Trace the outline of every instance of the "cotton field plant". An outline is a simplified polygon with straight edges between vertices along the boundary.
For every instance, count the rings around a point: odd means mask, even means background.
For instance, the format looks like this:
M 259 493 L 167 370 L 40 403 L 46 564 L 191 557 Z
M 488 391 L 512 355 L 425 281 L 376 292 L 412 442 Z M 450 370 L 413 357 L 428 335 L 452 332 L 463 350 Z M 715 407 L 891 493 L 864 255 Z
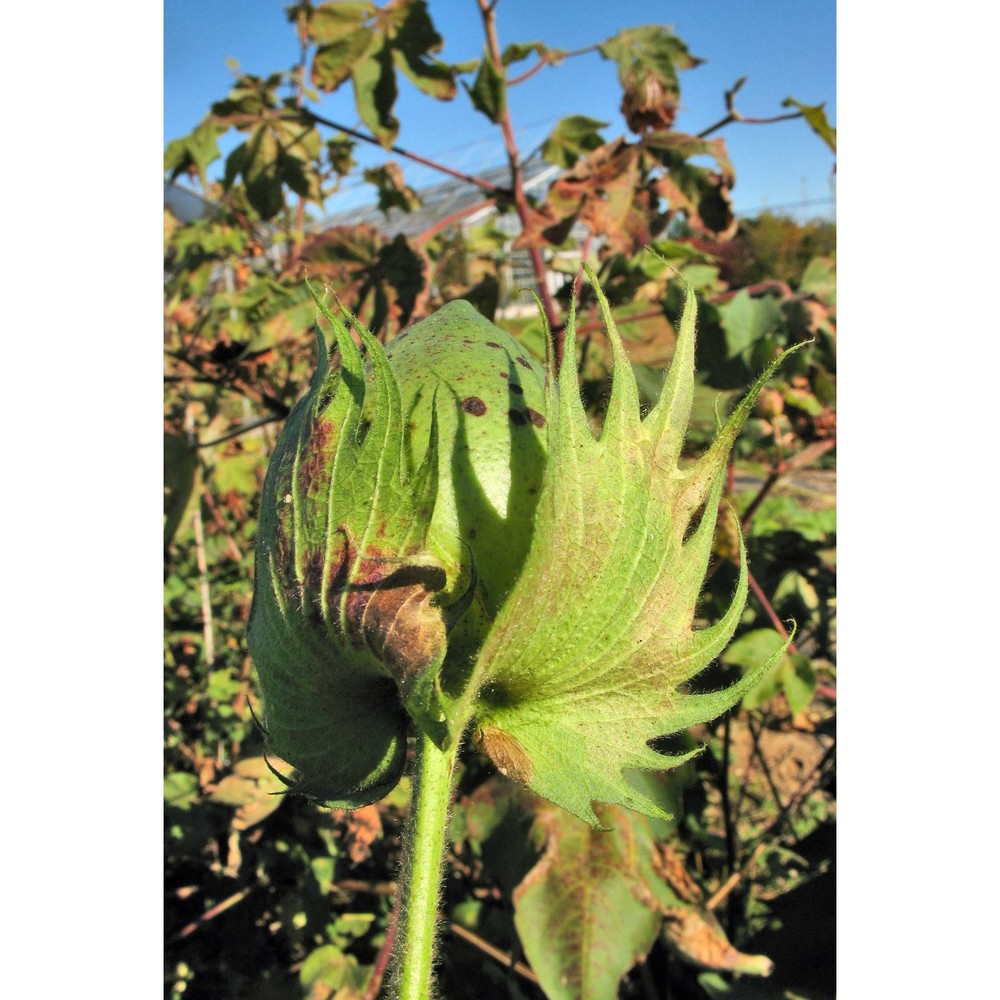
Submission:
M 728 611 L 713 625 L 696 630 L 694 621 L 719 516 L 727 460 L 737 435 L 778 360 L 761 375 L 696 463 L 679 463 L 693 394 L 696 299 L 688 295 L 674 354 L 658 403 L 641 418 L 637 385 L 595 273 L 587 267 L 612 347 L 615 371 L 602 429 L 596 435 L 580 401 L 574 311 L 569 318 L 560 365 L 549 351 L 544 367 L 465 301 L 451 302 L 385 347 L 346 312 L 338 315 L 313 288 L 321 318 L 332 335 L 339 365 L 318 328 L 319 363 L 308 393 L 293 409 L 271 458 L 262 500 L 249 643 L 265 701 L 268 748 L 294 768 L 291 789 L 341 807 L 361 807 L 386 795 L 403 775 L 408 735 L 416 737 L 416 767 L 405 852 L 396 976 L 402 1000 L 430 997 L 439 883 L 456 762 L 464 740 L 472 738 L 505 776 L 598 827 L 594 803 L 608 803 L 658 817 L 664 811 L 629 778 L 629 772 L 663 770 L 689 758 L 656 753 L 649 742 L 718 716 L 752 689 L 785 652 L 788 642 L 729 688 L 695 695 L 685 686 L 727 647 L 748 597 L 746 555 L 739 535 L 740 574 Z

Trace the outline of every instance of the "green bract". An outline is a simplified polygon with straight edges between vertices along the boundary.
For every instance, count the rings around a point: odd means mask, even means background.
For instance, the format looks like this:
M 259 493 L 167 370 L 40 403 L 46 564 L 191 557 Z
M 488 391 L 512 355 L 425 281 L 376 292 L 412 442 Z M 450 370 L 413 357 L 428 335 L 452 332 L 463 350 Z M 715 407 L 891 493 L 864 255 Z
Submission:
M 746 600 L 747 576 L 743 544 L 738 585 L 728 612 L 711 628 L 694 630 L 695 610 L 708 565 L 728 454 L 769 369 L 735 410 L 704 457 L 683 468 L 678 464 L 693 393 L 695 298 L 689 294 L 670 371 L 656 407 L 642 420 L 636 383 L 605 299 L 590 269 L 614 354 L 613 385 L 602 432 L 595 438 L 578 392 L 574 315 L 570 316 L 561 366 L 539 366 L 515 341 L 463 302 L 452 302 L 384 347 L 359 326 L 367 363 L 345 324 L 316 299 L 334 334 L 341 364 L 333 367 L 321 333 L 317 374 L 280 435 L 264 486 L 249 640 L 265 702 L 269 745 L 298 771 L 296 790 L 348 807 L 375 801 L 395 785 L 403 768 L 407 726 L 412 721 L 444 749 L 471 728 L 499 770 L 595 825 L 594 801 L 613 803 L 655 815 L 661 810 L 627 779 L 628 769 L 660 769 L 680 762 L 651 750 L 649 741 L 719 715 L 755 685 L 784 650 L 724 691 L 688 694 L 683 686 L 723 650 L 736 628 Z

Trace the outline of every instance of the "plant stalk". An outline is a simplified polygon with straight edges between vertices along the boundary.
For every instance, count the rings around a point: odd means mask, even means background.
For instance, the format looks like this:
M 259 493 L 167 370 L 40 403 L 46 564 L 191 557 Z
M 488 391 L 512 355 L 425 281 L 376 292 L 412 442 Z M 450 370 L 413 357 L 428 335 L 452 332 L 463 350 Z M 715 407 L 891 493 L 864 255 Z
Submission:
M 415 777 L 407 826 L 401 886 L 402 898 L 394 964 L 399 1000 L 429 1000 L 434 994 L 433 972 L 437 933 L 437 918 L 442 868 L 458 745 L 457 741 L 448 751 L 442 751 L 424 733 L 418 733 Z

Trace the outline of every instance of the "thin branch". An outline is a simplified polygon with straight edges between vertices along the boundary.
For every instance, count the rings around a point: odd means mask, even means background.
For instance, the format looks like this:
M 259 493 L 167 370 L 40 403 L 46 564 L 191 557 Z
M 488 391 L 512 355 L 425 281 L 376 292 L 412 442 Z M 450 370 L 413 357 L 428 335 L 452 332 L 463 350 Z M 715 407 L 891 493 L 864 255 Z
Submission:
M 634 314 L 626 317 L 616 318 L 616 324 L 621 326 L 654 318 L 663 318 L 663 313 L 661 309 L 656 309 Z M 600 331 L 604 329 L 604 325 L 602 320 L 592 321 L 577 326 L 577 334 L 587 334 L 596 331 Z
M 762 842 L 758 844 L 751 856 L 743 866 L 737 871 L 732 873 L 729 877 L 708 900 L 705 905 L 709 911 L 715 910 L 748 875 L 768 845 Z
M 757 511 L 775 486 L 783 476 L 784 470 L 780 462 L 773 467 L 749 505 L 741 520 L 741 530 L 746 534 Z
M 398 155 L 452 177 L 472 184 L 488 192 L 499 194 L 510 194 L 509 191 L 485 179 L 464 173 L 428 158 L 404 149 L 395 144 L 387 148 Z M 303 111 L 313 122 L 336 130 L 365 142 L 385 148 L 376 138 L 318 115 L 306 107 Z
M 204 648 L 206 663 L 211 668 L 214 662 L 214 642 L 213 619 L 210 594 L 200 502 L 194 505 L 193 516 L 193 526 L 196 545 L 197 566 L 199 574 Z
M 199 574 L 204 648 L 206 663 L 210 668 L 214 662 L 214 643 L 213 622 L 201 510 L 201 498 L 193 506 L 193 529 L 196 545 L 196 561 Z M 189 402 L 185 408 L 184 422 L 189 441 L 195 441 L 193 404 Z
M 789 802 L 788 808 L 790 815 L 794 815 L 807 795 L 811 793 L 822 778 L 821 772 L 835 751 L 836 743 L 831 743 L 817 763 L 802 780 L 798 790 Z M 810 788 L 810 784 L 815 776 L 816 780 Z
M 836 437 L 832 437 L 814 442 L 784 462 L 784 469 L 785 473 L 795 471 L 808 465 L 836 446 Z
M 436 235 L 462 219 L 482 209 L 496 204 L 496 198 L 490 198 L 465 207 L 445 217 L 417 236 L 411 242 L 416 246 L 420 246 L 427 242 Z
M 513 86 L 521 83 L 533 76 L 547 65 L 556 65 L 566 59 L 596 51 L 600 47 L 595 44 L 576 50 L 562 51 L 558 50 L 545 52 L 540 55 L 537 63 L 519 76 L 507 81 L 507 86 Z
M 303 20 L 300 16 L 298 28 L 300 47 L 300 55 L 299 62 L 294 72 L 295 86 L 295 103 L 298 108 L 302 108 L 305 97 L 305 84 L 309 47 L 309 40 L 305 30 Z M 293 232 L 287 233 L 288 239 L 288 248 L 286 256 L 286 269 L 290 270 L 294 268 L 300 257 L 302 249 L 302 236 L 305 219 L 305 207 L 306 199 L 300 197 L 298 201 Z
M 549 53 L 544 53 L 539 58 L 535 65 L 520 75 L 507 81 L 507 86 L 514 86 L 526 81 L 536 74 L 543 68 L 550 63 Z
M 774 627 L 785 640 L 789 638 L 788 632 L 784 624 L 778 616 L 766 595 L 753 575 L 748 571 L 749 585 Z M 794 643 L 790 642 L 787 649 L 794 655 L 798 652 Z
M 376 895 L 395 895 L 398 891 L 398 884 L 393 881 L 371 882 L 360 880 L 344 879 L 331 883 L 331 889 L 349 893 L 368 893 Z
M 255 387 L 231 372 L 227 372 L 228 378 L 224 377 L 216 379 L 192 378 L 191 381 L 208 381 L 220 387 L 228 387 L 275 414 L 280 419 L 286 419 L 290 412 L 290 408 L 280 400 L 268 393 Z M 180 353 L 172 351 L 164 351 L 166 356 L 179 363 L 184 364 L 193 369 L 200 377 L 205 374 L 198 362 Z M 179 376 L 165 376 L 165 381 L 179 381 Z
M 725 832 L 727 869 L 731 872 L 735 866 L 735 831 L 729 792 L 729 769 L 731 752 L 731 713 L 727 713 L 724 722 L 723 753 L 721 773 L 719 785 Z
M 747 724 L 751 734 L 755 753 L 779 812 L 778 822 L 786 826 L 794 841 L 799 840 L 788 812 L 788 808 L 782 801 L 768 763 L 760 747 L 759 732 L 754 725 L 752 717 L 748 717 Z
M 395 902 L 383 945 L 377 957 L 363 996 L 363 1000 L 375 1000 L 378 994 L 395 945 L 401 902 L 401 895 L 397 893 Z
M 452 922 L 448 924 L 450 932 L 469 943 L 505 967 L 511 969 L 527 980 L 537 985 L 539 981 L 535 973 L 524 963 L 514 960 L 512 955 L 498 948 L 482 938 L 458 924 Z
M 232 439 L 257 428 L 282 420 L 284 417 L 275 415 L 251 421 L 247 423 L 242 423 L 235 428 L 223 435 L 210 441 L 200 442 L 196 444 L 197 449 L 204 448 L 216 445 Z
M 801 111 L 774 116 L 769 118 L 757 118 L 745 117 L 736 113 L 730 114 L 697 134 L 697 138 L 705 138 L 712 133 L 733 122 L 740 122 L 750 124 L 768 124 L 805 117 Z
M 184 375 L 164 374 L 163 381 L 168 384 L 187 383 L 205 384 L 219 386 L 224 385 L 224 380 L 205 375 L 198 376 Z M 167 352 L 167 356 L 177 360 L 185 360 L 179 354 L 175 354 L 171 352 Z
M 794 816 L 800 806 L 807 796 L 817 789 L 822 779 L 822 770 L 835 751 L 836 744 L 834 741 L 826 750 L 820 759 L 814 766 L 801 780 L 797 791 L 788 804 L 787 810 L 789 817 Z M 780 812 L 756 833 L 757 847 L 765 845 L 773 829 L 783 820 Z
M 510 166 L 514 201 L 523 232 L 529 230 L 530 208 L 524 188 L 522 167 L 508 104 L 504 101 L 504 109 L 498 121 L 500 127 Z M 536 246 L 528 249 L 540 299 L 554 340 L 554 358 L 557 370 L 561 363 L 564 331 L 558 332 L 560 328 L 558 312 L 548 287 L 547 270 L 540 248 Z M 499 45 L 494 14 L 495 3 L 479 0 L 480 7 L 489 55 L 499 76 L 504 79 L 505 72 Z M 505 78 L 502 86 L 507 87 Z
M 188 924 L 169 939 L 165 944 L 169 945 L 175 943 L 189 936 L 202 926 L 244 899 L 254 890 L 255 886 L 248 886 L 234 894 L 212 907 L 195 920 Z
M 752 124 L 768 124 L 781 121 L 804 117 L 804 113 L 800 111 L 783 114 L 769 118 L 752 118 L 743 116 L 735 107 L 735 95 L 741 89 L 747 78 L 742 76 L 724 95 L 727 112 L 725 117 L 697 134 L 697 138 L 703 138 L 733 122 L 740 122 Z
M 794 456 L 776 463 L 748 507 L 741 520 L 741 525 L 744 532 L 748 531 L 751 521 L 764 500 L 781 478 L 812 463 L 836 446 L 836 438 L 833 437 L 809 444 Z
M 481 178 L 458 171 L 441 163 L 394 145 L 386 147 L 375 137 L 340 123 L 334 122 L 319 115 L 307 107 L 301 107 L 297 113 L 314 125 L 322 125 L 383 149 L 460 180 L 463 180 L 489 191 L 509 195 L 510 191 Z M 290 120 L 281 110 L 267 116 L 240 114 L 224 116 L 215 116 L 213 120 L 219 124 L 237 126 L 258 124 L 263 116 L 277 120 Z

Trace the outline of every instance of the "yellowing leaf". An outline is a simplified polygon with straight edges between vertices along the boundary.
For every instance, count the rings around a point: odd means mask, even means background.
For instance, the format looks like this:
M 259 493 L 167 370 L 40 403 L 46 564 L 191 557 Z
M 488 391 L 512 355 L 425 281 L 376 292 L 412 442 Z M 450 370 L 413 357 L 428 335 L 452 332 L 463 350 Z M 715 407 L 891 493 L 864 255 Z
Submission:
M 537 825 L 546 845 L 542 857 L 514 892 L 515 923 L 526 954 L 549 1000 L 615 1000 L 621 978 L 637 961 L 643 959 L 656 938 L 662 920 L 645 884 L 644 872 L 652 842 L 647 820 L 619 809 L 603 808 L 600 817 L 614 828 L 597 831 L 557 807 L 546 806 L 539 810 Z
M 208 797 L 210 801 L 235 807 L 235 813 L 232 822 L 233 830 L 245 830 L 263 820 L 281 805 L 286 786 L 271 770 L 263 757 L 243 759 L 235 764 L 232 773 L 223 778 Z M 273 759 L 269 763 L 279 772 L 288 768 L 282 761 Z

